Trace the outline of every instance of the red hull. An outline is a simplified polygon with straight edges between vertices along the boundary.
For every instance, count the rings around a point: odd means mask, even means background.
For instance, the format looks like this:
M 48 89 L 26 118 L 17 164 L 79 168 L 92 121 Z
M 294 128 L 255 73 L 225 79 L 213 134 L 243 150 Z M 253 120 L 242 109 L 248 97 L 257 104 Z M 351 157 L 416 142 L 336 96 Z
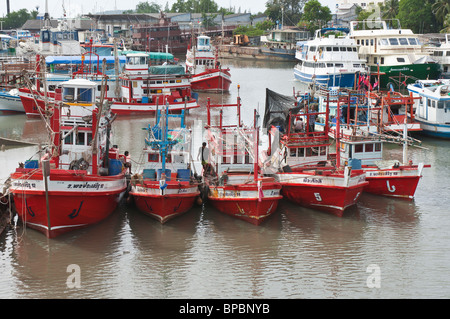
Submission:
M 196 188 L 196 192 L 189 192 L 189 189 L 192 189 L 192 185 L 178 182 L 174 183 L 168 182 L 168 186 L 165 190 L 167 193 L 163 195 L 159 195 L 159 182 L 153 184 L 149 187 L 143 187 L 155 193 L 147 193 L 133 189 L 131 193 L 138 209 L 142 212 L 158 220 L 162 223 L 164 223 L 173 218 L 190 210 L 193 206 L 197 197 L 201 194 Z M 183 190 L 187 192 L 182 193 Z
M 370 177 L 366 177 L 366 179 L 369 183 L 369 185 L 363 189 L 365 192 L 377 195 L 408 199 L 413 199 L 416 190 L 421 176 L 408 176 L 406 177 L 384 177 L 378 178 Z
M 60 174 L 58 179 L 52 177 L 52 172 L 50 175 L 50 181 L 63 184 L 70 183 L 84 185 L 90 183 L 95 186 L 112 182 L 116 185 L 109 190 L 99 190 L 91 192 L 89 190 L 79 191 L 75 191 L 53 190 L 49 188 L 48 197 L 50 221 L 50 227 L 48 226 L 47 205 L 45 192 L 41 190 L 34 190 L 32 185 L 42 182 L 42 175 L 39 171 L 31 177 L 25 174 L 17 173 L 12 173 L 12 177 L 13 187 L 15 183 L 22 183 L 26 186 L 17 186 L 11 191 L 13 195 L 16 209 L 20 218 L 26 226 L 44 233 L 48 238 L 53 238 L 73 230 L 85 227 L 100 222 L 111 214 L 116 208 L 120 199 L 120 195 L 126 190 L 126 183 L 123 174 L 98 178 L 78 176 L 80 177 L 71 181 L 69 174 Z
M 282 194 L 289 200 L 302 206 L 312 208 L 331 213 L 339 217 L 342 217 L 345 209 L 355 204 L 368 183 L 368 182 L 349 187 L 325 187 L 308 184 L 295 184 L 283 185 L 282 190 Z
M 229 185 L 225 186 L 211 187 L 208 199 L 215 208 L 221 212 L 238 218 L 255 225 L 259 225 L 271 215 L 277 209 L 279 201 L 282 197 L 279 193 L 281 189 L 281 185 L 278 183 L 263 183 L 260 191 L 256 184 Z M 263 193 L 259 197 L 258 193 Z
M 45 103 L 43 99 L 43 94 L 39 92 L 40 93 L 36 93 L 42 98 L 37 98 L 37 105 L 35 99 L 31 97 L 31 94 L 29 89 L 25 88 L 20 88 L 19 90 L 20 94 L 20 98 L 25 112 L 27 116 L 40 116 L 40 114 L 39 109 L 44 111 L 45 107 Z M 48 93 L 49 99 L 49 100 L 53 100 L 55 96 L 54 93 Z
M 197 74 L 193 76 L 191 82 L 191 86 L 192 90 L 200 91 L 217 92 L 228 92 L 231 84 L 230 74 L 227 70 L 215 69 L 210 69 L 205 72 Z
M 207 198 L 215 208 L 221 212 L 241 219 L 255 225 L 259 225 L 271 215 L 278 208 L 278 203 L 282 196 L 272 198 L 264 198 L 260 201 L 256 198 L 243 198 L 239 199 L 231 198 Z

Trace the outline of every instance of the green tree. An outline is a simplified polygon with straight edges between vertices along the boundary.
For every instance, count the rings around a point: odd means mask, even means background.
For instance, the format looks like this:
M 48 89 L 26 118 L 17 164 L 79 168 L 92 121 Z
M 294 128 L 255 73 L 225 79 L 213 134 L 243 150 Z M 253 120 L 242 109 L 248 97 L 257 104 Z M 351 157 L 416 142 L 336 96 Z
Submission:
M 170 11 L 174 13 L 177 12 L 181 12 L 202 13 L 216 13 L 219 11 L 219 7 L 214 0 L 178 0 L 174 3 L 173 3 Z
M 399 0 L 386 0 L 384 4 L 381 4 L 380 9 L 381 7 L 381 15 L 383 19 L 387 20 L 391 19 L 395 19 L 398 13 L 399 9 Z
M 435 32 L 439 30 L 439 26 L 433 13 L 431 8 L 432 4 L 428 2 L 423 3 L 423 0 L 401 0 L 399 6 L 399 12 L 397 17 L 400 21 L 402 28 L 407 28 L 411 29 L 415 33 L 430 33 Z
M 162 9 L 160 5 L 155 2 L 150 2 L 152 3 L 146 2 L 141 2 L 136 5 L 136 13 L 159 13 L 161 10 Z
M 323 26 L 327 24 L 332 18 L 331 12 L 328 6 L 322 6 L 318 0 L 309 0 L 304 7 L 304 12 L 302 16 L 302 20 L 299 22 L 299 26 L 306 25 L 308 30 L 312 32 Z
M 279 23 L 283 22 L 284 25 L 295 25 L 299 22 L 302 15 L 302 10 L 306 0 L 268 0 L 266 3 L 266 9 L 265 14 L 274 22 L 278 21 Z
M 436 0 L 432 5 L 432 12 L 435 16 L 436 20 L 439 22 L 444 22 L 445 19 L 446 21 L 446 17 L 450 12 L 450 0 Z
M 4 21 L 3 25 L 3 29 L 7 30 L 10 29 L 16 29 L 21 28 L 24 23 L 28 20 L 37 18 L 36 17 L 38 12 L 37 11 L 33 11 L 29 12 L 28 11 L 27 9 L 19 9 L 21 10 L 11 12 L 8 14 L 6 16 L 3 20 Z

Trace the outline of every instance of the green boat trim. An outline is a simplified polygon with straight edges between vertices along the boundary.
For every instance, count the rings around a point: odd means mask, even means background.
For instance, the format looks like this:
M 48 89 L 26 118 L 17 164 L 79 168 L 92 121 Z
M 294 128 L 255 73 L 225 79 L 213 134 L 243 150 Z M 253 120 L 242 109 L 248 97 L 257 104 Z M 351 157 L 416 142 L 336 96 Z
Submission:
M 406 87 L 407 84 L 413 83 L 417 80 L 434 79 L 438 79 L 441 73 L 441 66 L 436 63 L 425 63 L 423 64 L 413 64 L 399 65 L 383 66 L 379 66 L 380 76 L 380 87 L 389 89 L 391 84 L 393 84 L 394 88 L 398 90 L 399 86 Z M 373 77 L 378 71 L 378 66 L 374 65 L 370 65 L 370 71 Z

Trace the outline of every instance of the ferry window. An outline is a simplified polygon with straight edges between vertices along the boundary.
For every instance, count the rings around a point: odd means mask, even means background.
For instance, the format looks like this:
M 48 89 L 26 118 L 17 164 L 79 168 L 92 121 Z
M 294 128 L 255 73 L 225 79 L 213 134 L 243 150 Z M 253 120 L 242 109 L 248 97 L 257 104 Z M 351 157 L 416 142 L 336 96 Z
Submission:
M 446 56 L 450 56 L 450 51 L 446 51 Z
M 413 38 L 408 38 L 409 44 L 412 45 L 417 45 L 418 44 L 417 39 Z
M 370 45 L 373 46 L 374 44 L 374 39 L 370 39 Z
M 399 43 L 398 44 L 398 39 L 396 38 L 389 38 L 389 41 L 390 45 L 398 45 Z
M 315 46 L 311 46 L 310 48 L 310 52 L 316 51 L 316 47 Z
M 78 94 L 77 101 L 80 102 L 92 102 L 92 98 L 93 96 L 92 91 L 94 90 L 90 89 L 85 89 L 81 88 L 78 90 Z
M 307 147 L 309 148 L 306 148 L 306 157 L 310 157 L 313 156 L 312 148 L 311 147 Z
M 85 132 L 78 132 L 76 141 L 76 145 L 85 145 Z
M 342 67 L 345 66 L 341 63 L 337 63 L 336 62 L 335 67 Z
M 352 47 L 347 47 L 347 51 L 351 52 L 352 51 Z
M 444 107 L 444 101 L 438 101 L 438 109 L 443 109 Z
M 304 152 L 305 154 L 304 148 L 298 148 L 298 157 L 304 157 Z
M 327 67 L 333 67 L 333 63 L 327 63 Z
M 339 51 L 339 47 L 333 47 L 333 50 L 334 52 Z
M 363 144 L 359 144 L 355 145 L 355 153 L 362 153 L 363 151 Z
M 366 39 L 366 46 L 369 46 L 369 41 L 370 40 Z
M 290 148 L 290 157 L 297 157 L 297 149 L 295 148 Z
M 65 137 L 64 143 L 67 145 L 72 145 L 73 143 L 73 132 L 71 133 Z M 64 135 L 68 133 L 67 132 L 63 132 Z
M 344 47 L 340 47 L 340 51 L 346 51 L 346 48 Z
M 358 68 L 362 66 L 359 64 L 353 64 L 354 69 L 355 68 Z
M 381 143 L 375 143 L 375 150 L 376 152 L 380 152 L 381 150 Z
M 405 62 L 405 59 L 400 57 L 397 57 L 397 61 L 400 62 Z
M 351 48 L 353 49 L 353 52 L 356 52 L 357 51 L 356 47 Z
M 357 45 L 360 45 L 360 41 L 361 40 L 357 39 Z
M 365 152 L 373 152 L 373 150 L 374 148 L 372 143 L 368 144 L 365 144 Z
M 326 51 L 328 52 L 332 51 L 332 48 L 330 47 L 326 47 Z
M 400 45 L 408 45 L 408 42 L 406 38 L 399 38 Z
M 374 57 L 374 64 L 378 63 L 377 62 L 377 57 Z
M 429 107 L 433 106 L 431 104 L 431 99 L 427 99 L 427 106 Z
M 384 57 L 381 57 L 380 59 L 380 63 L 383 64 L 384 64 Z
M 384 38 L 380 40 L 380 45 L 388 45 L 388 43 L 387 39 Z

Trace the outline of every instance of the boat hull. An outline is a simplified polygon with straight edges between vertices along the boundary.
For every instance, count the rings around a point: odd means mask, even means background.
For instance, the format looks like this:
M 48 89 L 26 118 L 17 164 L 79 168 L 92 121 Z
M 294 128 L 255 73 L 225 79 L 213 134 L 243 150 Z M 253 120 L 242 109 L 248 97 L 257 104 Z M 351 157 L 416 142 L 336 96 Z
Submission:
M 315 209 L 331 213 L 341 218 L 345 210 L 350 207 L 356 204 L 364 188 L 369 184 L 365 179 L 365 174 L 360 174 L 349 178 L 348 184 L 345 180 L 344 176 L 312 176 L 307 174 L 291 173 L 279 173 L 278 176 L 282 185 L 282 193 L 285 198 L 301 206 Z
M 48 238 L 53 238 L 74 230 L 98 223 L 110 215 L 116 208 L 122 196 L 126 190 L 126 181 L 124 173 L 114 176 L 99 176 L 85 175 L 85 171 L 69 171 L 51 170 L 48 182 L 48 215 L 47 211 L 47 198 L 41 169 L 18 169 L 11 176 L 11 186 L 10 190 L 13 195 L 15 206 L 19 217 L 26 226 L 44 233 Z
M 433 123 L 416 117 L 415 119 L 419 122 L 422 130 L 421 129 L 421 134 L 433 137 L 448 139 L 450 139 L 450 125 L 446 124 Z
M 428 64 L 413 64 L 390 66 L 380 66 L 379 69 L 380 75 L 380 88 L 385 89 L 385 88 L 390 89 L 390 84 L 392 84 L 396 90 L 398 88 L 398 84 L 396 84 L 400 78 L 401 83 L 406 87 L 407 84 L 414 83 L 418 79 L 437 79 L 440 74 L 440 65 L 436 63 L 430 63 Z M 378 73 L 378 66 L 371 66 L 370 68 L 372 73 Z
M 173 183 L 167 182 L 167 186 L 162 193 L 159 187 L 159 182 L 152 183 L 145 183 L 144 185 L 140 184 L 133 186 L 130 193 L 134 200 L 136 206 L 141 212 L 158 220 L 163 224 L 173 218 L 189 211 L 193 206 L 200 193 L 197 186 L 189 183 L 177 182 Z
M 4 93 L 0 92 L 0 115 L 4 115 L 15 114 L 24 113 L 25 111 L 19 96 L 12 95 L 7 93 Z
M 247 184 L 220 186 L 209 186 L 208 200 L 218 211 L 248 222 L 255 225 L 259 225 L 268 218 L 271 214 L 275 212 L 278 206 L 279 200 L 283 197 L 280 195 L 281 185 L 277 183 L 263 184 L 260 191 L 256 184 Z
M 160 105 L 159 106 L 155 103 L 130 103 L 114 101 L 111 106 L 111 111 L 116 114 L 121 115 L 143 114 L 148 113 L 152 113 L 156 112 L 157 108 L 161 109 L 164 106 Z M 196 100 L 191 100 L 187 102 L 173 102 L 169 103 L 168 108 L 170 113 L 177 113 L 183 110 L 188 110 L 200 107 Z
M 422 168 L 416 165 L 414 166 L 408 166 L 397 169 L 387 169 L 383 170 L 377 169 L 365 169 L 363 168 L 366 173 L 366 180 L 370 183 L 364 188 L 364 192 L 379 195 L 413 200 L 421 175 Z
M 295 79 L 301 82 L 308 83 L 315 83 L 319 85 L 326 86 L 340 87 L 347 88 L 353 88 L 355 83 L 355 73 L 346 73 L 326 74 L 321 75 L 317 74 L 312 74 L 306 73 L 301 70 L 297 68 L 294 68 L 294 75 Z
M 204 72 L 194 75 L 191 80 L 191 86 L 192 90 L 198 91 L 211 92 L 217 92 L 219 93 L 224 92 L 228 92 L 231 84 L 231 78 L 230 74 L 228 70 L 216 69 L 209 69 Z

